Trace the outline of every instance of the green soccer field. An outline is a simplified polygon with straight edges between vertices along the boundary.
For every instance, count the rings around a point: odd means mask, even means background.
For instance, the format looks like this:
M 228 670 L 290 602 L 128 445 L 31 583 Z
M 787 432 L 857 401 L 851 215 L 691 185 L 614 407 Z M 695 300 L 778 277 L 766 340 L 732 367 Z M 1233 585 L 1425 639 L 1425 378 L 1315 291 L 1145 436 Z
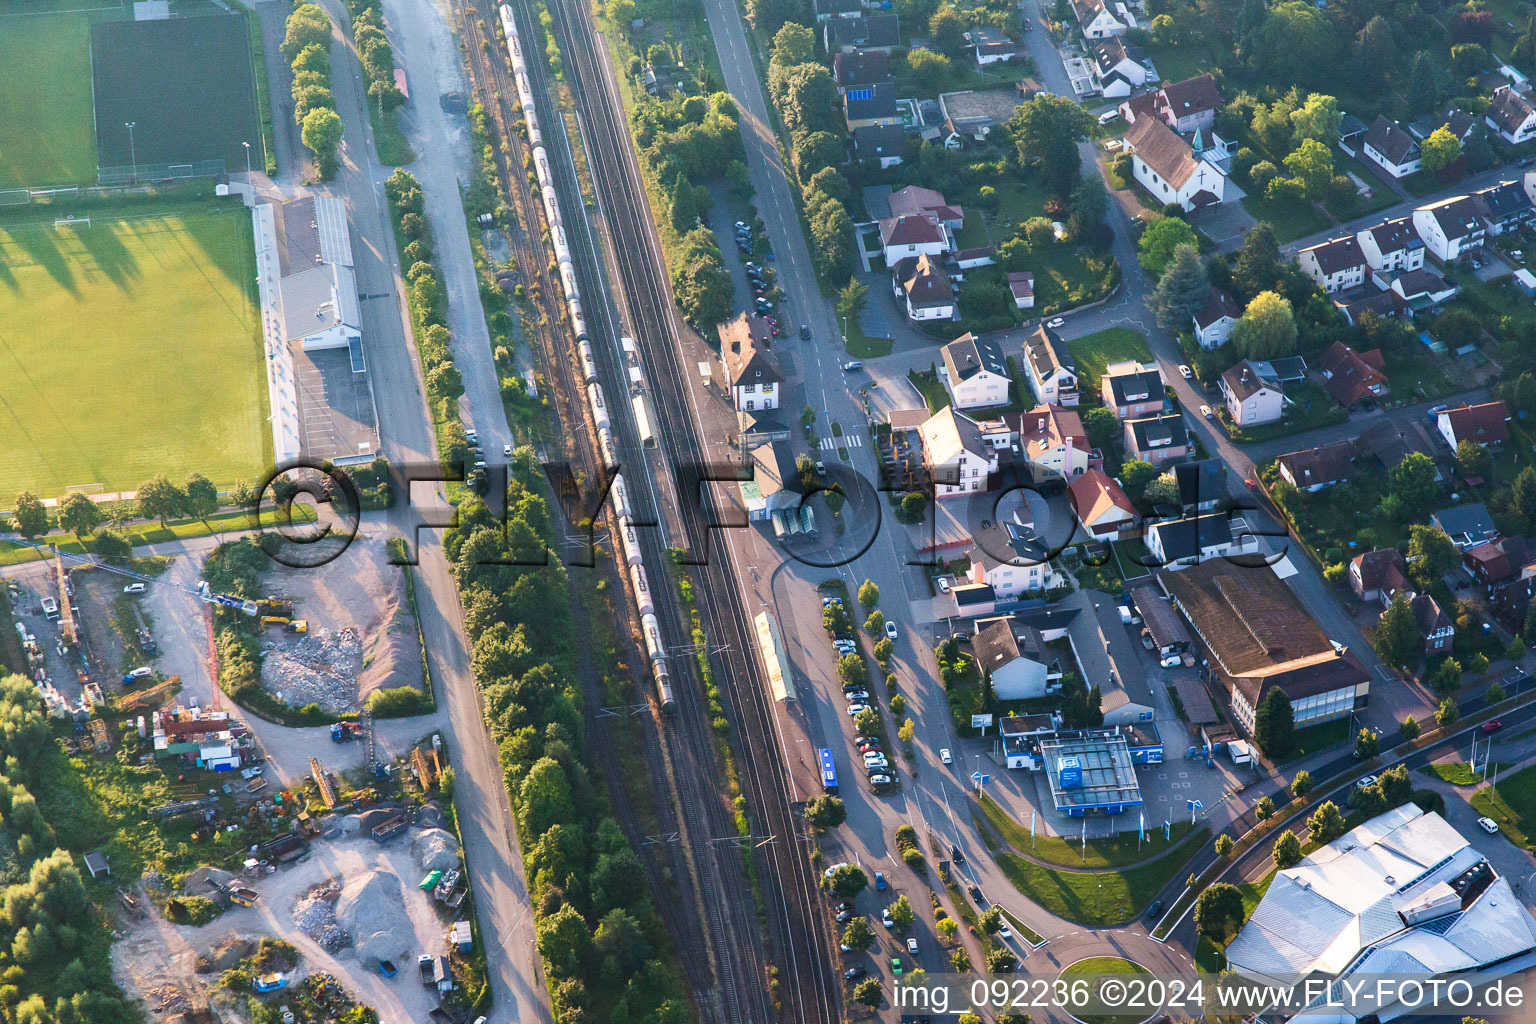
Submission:
M 6 14 L 0 16 L 0 98 L 0 188 L 95 182 L 97 163 L 94 127 L 89 33 L 92 13 Z
M 238 478 L 254 478 L 272 461 L 250 224 L 246 211 L 237 207 L 111 218 L 96 213 L 91 228 L 55 228 L 52 218 L 20 224 L 0 221 L 0 453 L 0 508 L 24 488 L 45 497 L 61 495 L 70 486 L 100 484 L 105 491 L 129 490 L 161 471 L 177 483 L 198 471 L 223 488 Z

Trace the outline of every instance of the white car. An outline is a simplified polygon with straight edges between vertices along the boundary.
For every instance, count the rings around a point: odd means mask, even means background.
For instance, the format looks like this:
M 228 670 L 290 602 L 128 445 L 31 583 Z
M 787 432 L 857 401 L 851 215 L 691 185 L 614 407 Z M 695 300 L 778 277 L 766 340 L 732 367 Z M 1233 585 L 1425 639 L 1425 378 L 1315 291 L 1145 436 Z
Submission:
M 948 577 L 940 577 L 937 581 L 937 587 L 940 592 L 946 594 L 950 592 L 951 586 L 950 581 Z
M 895 923 L 891 914 L 889 907 L 882 909 L 882 925 L 888 929 L 895 929 Z
M 851 703 L 867 703 L 870 695 L 866 690 L 855 690 L 853 691 L 845 691 L 844 695 L 845 699 Z
M 846 708 L 847 712 L 850 717 L 855 717 L 865 711 L 871 710 L 870 705 L 861 702 L 851 704 Z
M 847 862 L 839 862 L 824 870 L 824 877 L 829 879 L 841 868 L 848 866 Z
M 887 769 L 890 763 L 884 754 L 872 752 L 864 755 L 864 764 L 866 769 L 873 768 Z
M 1499 833 L 1499 826 L 1495 821 L 1487 817 L 1480 817 L 1476 823 L 1486 832 L 1491 835 Z
M 1005 919 L 1000 925 L 996 934 L 1001 938 L 1005 940 L 1011 940 L 1013 935 Z
M 123 594 L 139 594 L 144 593 L 146 589 L 145 584 L 141 583 L 133 583 L 125 586 L 123 589 Z
M 1179 364 L 1178 369 L 1182 377 L 1187 380 L 1193 379 L 1193 373 L 1191 368 L 1185 364 Z
M 915 957 L 918 955 L 918 945 L 915 937 L 909 937 L 906 943 L 906 947 L 909 954 Z
M 1376 776 L 1372 775 L 1367 775 L 1357 780 L 1355 784 L 1358 789 L 1364 789 L 1369 787 L 1374 784 L 1377 780 Z
M 1047 322 L 1046 326 L 1053 329 L 1057 329 L 1065 325 L 1065 319 L 1061 317 L 1056 317 Z
M 1118 110 L 1110 110 L 1099 116 L 1097 121 L 1101 125 L 1108 125 L 1120 116 Z
M 940 759 L 942 764 L 948 765 L 953 763 L 952 754 L 950 748 L 941 748 L 940 752 Z
M 884 624 L 884 631 L 887 637 L 893 641 L 898 640 L 898 631 L 894 621 L 886 620 Z
M 1200 405 L 1200 414 L 1206 419 L 1209 420 L 1213 419 L 1215 414 L 1209 405 Z
M 512 444 L 504 444 L 503 449 L 503 453 L 504 457 L 510 457 L 512 454 Z

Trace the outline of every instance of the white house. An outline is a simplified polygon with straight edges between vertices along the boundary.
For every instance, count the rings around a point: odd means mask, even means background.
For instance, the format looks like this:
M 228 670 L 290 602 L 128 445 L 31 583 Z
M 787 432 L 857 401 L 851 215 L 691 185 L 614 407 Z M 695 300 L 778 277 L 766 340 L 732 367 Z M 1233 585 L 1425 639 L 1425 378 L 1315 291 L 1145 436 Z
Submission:
M 970 43 L 974 51 L 976 61 L 979 66 L 986 66 L 1001 62 L 1011 61 L 1017 53 L 1017 47 L 1013 40 L 995 29 L 987 27 L 979 27 L 969 31 Z
M 1126 133 L 1125 139 L 1133 151 L 1133 176 L 1158 202 L 1176 204 L 1186 211 L 1223 202 L 1226 176 L 1213 164 L 1194 155 L 1191 146 L 1159 120 L 1140 117 Z
M 1356 472 L 1356 449 L 1352 440 L 1344 440 L 1325 445 L 1280 455 L 1275 459 L 1279 475 L 1299 490 L 1311 493 L 1351 480 Z
M 1256 539 L 1250 533 L 1234 539 L 1229 517 L 1221 512 L 1153 523 L 1146 528 L 1144 539 L 1147 549 L 1165 569 L 1177 570 L 1194 564 L 1256 547 Z
M 1060 665 L 1051 666 L 1054 660 L 1045 647 L 1045 642 L 1037 628 L 1015 621 L 1011 616 L 998 619 L 977 632 L 972 639 L 972 651 L 980 670 L 990 672 L 993 692 L 999 699 L 1010 700 L 1044 697 L 1049 686 L 1060 681 L 1062 674 Z
M 1212 74 L 1206 73 L 1190 79 L 1165 85 L 1156 93 L 1155 113 L 1177 133 L 1186 134 L 1198 131 L 1208 131 L 1214 127 L 1215 115 L 1221 103 L 1220 90 Z
M 1009 429 L 1009 437 L 1015 440 L 1030 465 L 1038 470 L 1037 479 L 1055 477 L 1065 480 L 1074 479 L 1085 472 L 1093 461 L 1094 455 L 1080 417 L 1075 411 L 1052 405 L 1042 405 L 1026 412 L 1005 414 L 1003 418 Z
M 1355 235 L 1348 235 L 1303 249 L 1298 254 L 1299 268 L 1330 294 L 1360 286 L 1365 282 L 1368 263 Z
M 1397 274 L 1418 269 L 1423 266 L 1425 246 L 1413 224 L 1413 220 L 1410 216 L 1387 220 L 1359 232 L 1356 237 L 1361 251 L 1373 273 L 1373 280 L 1381 287 L 1386 287 L 1387 280 Z
M 1230 337 L 1232 327 L 1240 317 L 1242 312 L 1231 295 L 1212 286 L 1205 304 L 1193 317 L 1196 340 L 1203 349 L 1214 349 L 1225 343 Z
M 954 407 L 961 410 L 984 408 L 1007 404 L 1010 376 L 1000 345 L 992 338 L 980 338 L 968 333 L 942 347 L 941 379 Z
M 988 489 L 991 475 L 996 472 L 998 463 L 997 449 L 986 442 L 976 421 L 950 407 L 946 407 L 923 423 L 919 428 L 925 466 L 933 482 L 936 497 L 940 499 L 982 492 Z
M 1485 121 L 1488 127 L 1494 130 L 1503 140 L 1512 145 L 1518 145 L 1536 137 L 1536 109 L 1529 97 L 1506 84 L 1495 90 L 1490 99 L 1490 104 L 1485 113 Z
M 1278 421 L 1282 416 L 1286 399 L 1283 390 L 1276 384 L 1263 379 L 1249 361 L 1245 359 L 1227 370 L 1221 377 L 1221 388 L 1228 413 L 1234 423 L 1240 427 L 1256 426 Z
M 1486 237 L 1486 231 L 1477 200 L 1470 196 L 1457 196 L 1416 209 L 1413 214 L 1413 223 L 1430 254 L 1443 263 L 1455 261 L 1468 252 L 1482 247 Z
M 1118 483 L 1100 470 L 1090 469 L 1068 485 L 1067 496 L 1074 512 L 1085 530 L 1095 538 L 1112 540 L 1128 538 L 1138 532 L 1140 517 L 1135 507 Z
M 1408 131 L 1395 122 L 1379 115 L 1363 138 L 1363 152 L 1395 178 L 1402 178 L 1417 172 L 1420 168 L 1422 154 L 1419 144 Z
M 975 545 L 969 553 L 971 582 L 992 587 L 996 601 L 1006 602 L 1061 585 L 1063 578 L 1050 567 L 1051 548 L 1035 533 L 1032 524 L 1025 523 L 1016 511 L 1010 516 L 1005 516 L 975 532 Z
M 1023 309 L 1033 308 L 1035 304 L 1034 283 L 1034 275 L 1030 272 L 1007 272 L 1007 283 L 1014 301 L 1016 308 Z
M 766 321 L 743 314 L 719 326 L 722 357 L 736 412 L 755 412 L 779 408 L 782 372 L 771 350 L 772 337 Z
M 950 237 L 945 227 L 930 217 L 921 214 L 883 219 L 880 223 L 880 234 L 887 267 L 893 268 L 904 259 L 921 256 L 937 256 L 949 251 L 952 247 Z
M 1122 34 L 1127 28 L 1136 27 L 1136 20 L 1123 3 L 1117 3 L 1113 11 L 1104 0 L 1072 0 L 1072 6 L 1080 29 L 1085 38 L 1092 40 Z
M 1107 365 L 1101 376 L 1101 397 L 1105 405 L 1121 420 L 1146 417 L 1162 413 L 1165 403 L 1165 390 L 1160 371 L 1155 364 L 1145 366 L 1137 360 L 1127 360 Z
M 1504 401 L 1494 401 L 1470 406 L 1465 404 L 1439 412 L 1436 419 L 1436 430 L 1453 452 L 1461 441 L 1468 441 L 1486 448 L 1500 449 L 1508 439 L 1510 415 Z
M 952 319 L 955 311 L 955 293 L 947 272 L 935 257 L 926 254 L 915 257 L 908 257 L 898 263 L 893 276 L 893 284 L 897 297 L 904 302 L 908 319 L 915 322 Z
M 1099 92 L 1107 98 L 1123 98 L 1146 83 L 1148 73 L 1145 66 L 1129 52 L 1121 37 L 1116 34 L 1093 42 L 1091 49 L 1093 60 L 1094 82 Z
M 1023 340 L 1024 354 L 1032 388 L 1038 401 L 1045 404 L 1074 408 L 1079 404 L 1078 378 L 1074 358 L 1064 341 L 1049 328 L 1043 325 Z

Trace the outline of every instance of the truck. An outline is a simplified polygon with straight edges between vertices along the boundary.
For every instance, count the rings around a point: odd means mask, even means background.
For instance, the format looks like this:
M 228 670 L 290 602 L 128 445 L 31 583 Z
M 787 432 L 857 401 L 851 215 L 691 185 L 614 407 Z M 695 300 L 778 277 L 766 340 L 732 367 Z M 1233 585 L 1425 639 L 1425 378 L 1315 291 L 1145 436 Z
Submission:
M 226 887 L 226 892 L 232 903 L 245 907 L 253 907 L 259 898 L 259 893 L 255 890 L 236 884 L 232 884 Z
M 330 726 L 330 740 L 335 743 L 343 743 L 353 741 L 361 732 L 361 727 L 355 723 L 349 722 L 336 722 Z
M 407 824 L 405 818 L 398 815 L 372 828 L 371 833 L 374 839 L 381 842 L 392 837 L 405 829 Z
M 434 958 L 424 954 L 418 957 L 418 967 L 421 984 L 425 986 L 435 986 L 437 981 Z
M 253 982 L 254 990 L 259 993 L 266 993 L 276 991 L 286 987 L 287 983 L 286 975 L 282 971 L 259 976 Z

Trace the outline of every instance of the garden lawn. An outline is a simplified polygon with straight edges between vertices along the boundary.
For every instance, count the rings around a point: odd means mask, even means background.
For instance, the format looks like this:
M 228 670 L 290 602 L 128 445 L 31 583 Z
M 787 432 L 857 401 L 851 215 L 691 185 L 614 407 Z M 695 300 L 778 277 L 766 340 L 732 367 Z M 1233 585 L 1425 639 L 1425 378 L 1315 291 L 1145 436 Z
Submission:
M 1110 328 L 1068 342 L 1068 346 L 1075 359 L 1082 382 L 1082 392 L 1098 396 L 1101 376 L 1109 364 L 1126 360 L 1151 361 L 1151 354 L 1144 338 L 1139 332 L 1125 328 Z
M 95 141 L 90 50 L 91 15 L 83 12 L 36 14 L 7 13 L 0 16 L 0 99 L 0 188 L 95 182 L 97 158 Z
M 1134 829 L 1111 838 L 1095 838 L 1086 843 L 1086 851 L 1081 841 L 1059 836 L 1037 835 L 1032 841 L 1028 828 L 1016 821 L 991 798 L 983 795 L 980 802 L 982 812 L 991 828 L 1016 849 L 1033 855 L 1037 859 L 1065 867 L 1084 868 L 1123 867 L 1140 863 L 1168 849 L 1171 845 L 1164 841 L 1161 827 L 1149 829 L 1145 843 L 1139 843 Z M 1189 822 L 1181 821 L 1172 826 L 1173 845 L 1177 845 L 1190 830 Z
M 1189 859 L 1211 839 L 1209 828 L 1199 828 L 1163 856 L 1149 863 L 1116 871 L 1072 871 L 1044 866 L 1007 852 L 998 854 L 997 861 L 1004 873 L 1021 893 L 1042 908 L 1065 919 L 1093 927 L 1119 925 L 1133 918 L 1144 909 L 1169 882 L 1186 874 Z
M 983 215 L 980 210 L 973 207 L 966 210 L 963 224 L 956 237 L 956 243 L 959 249 L 963 250 L 984 247 L 989 243 Z
M 921 393 L 930 412 L 937 413 L 951 404 L 950 395 L 937 375 L 926 372 L 910 371 L 907 378 L 917 390 Z
M 1419 771 L 1447 783 L 1457 786 L 1470 786 L 1480 784 L 1485 778 L 1493 776 L 1509 767 L 1507 763 L 1497 763 L 1487 767 L 1486 772 L 1481 765 L 1476 772 L 1467 761 L 1440 764 L 1432 764 L 1421 767 Z
M 0 434 L 0 506 L 25 488 L 45 497 L 62 495 L 70 485 L 100 484 L 105 491 L 131 489 L 159 472 L 178 482 L 198 471 L 223 488 L 240 478 L 256 478 L 271 463 L 251 224 L 243 208 L 207 205 L 115 218 L 97 213 L 91 227 L 56 229 L 52 210 L 25 211 L 22 218 L 0 222 L 0 379 L 7 382 Z
M 1109 976 L 1125 978 L 1138 977 L 1151 978 L 1151 972 L 1133 961 L 1114 956 L 1099 956 L 1078 961 L 1064 968 L 1059 976 L 1063 980 L 1069 980 L 1075 977 L 1093 977 L 1099 980 L 1090 983 L 1094 989 L 1093 999 L 1098 997 L 1097 988 Z M 1121 1014 L 1105 1013 L 1099 1014 L 1087 1013 L 1079 1010 L 1071 1016 L 1085 1024 L 1135 1024 L 1144 1018 L 1141 1012 Z
M 1326 218 L 1310 203 L 1271 202 L 1255 195 L 1250 195 L 1241 200 L 1242 205 L 1255 219 L 1269 223 L 1273 228 L 1277 241 L 1282 244 L 1323 230 L 1328 226 Z
M 1470 803 L 1477 812 L 1496 821 L 1506 837 L 1525 849 L 1536 851 L 1536 784 L 1536 765 L 1502 779 L 1494 786 L 1483 788 L 1472 796 Z

